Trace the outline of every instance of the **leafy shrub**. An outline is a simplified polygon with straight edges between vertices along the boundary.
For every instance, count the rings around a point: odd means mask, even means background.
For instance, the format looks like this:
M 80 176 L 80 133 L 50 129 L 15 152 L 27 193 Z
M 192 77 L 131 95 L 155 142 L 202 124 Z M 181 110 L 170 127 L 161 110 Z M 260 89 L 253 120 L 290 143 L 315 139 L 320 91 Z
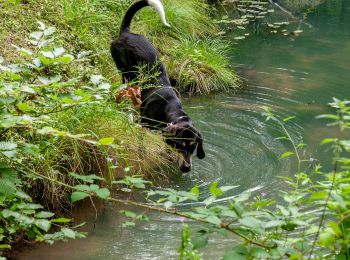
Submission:
M 0 234 L 1 248 L 10 248 L 12 244 L 27 238 L 50 242 L 72 238 L 83 237 L 84 234 L 69 229 L 65 224 L 71 220 L 63 218 L 53 218 L 54 213 L 42 210 L 44 207 L 58 211 L 86 197 L 96 196 L 103 199 L 108 198 L 110 193 L 106 186 L 111 185 L 117 174 L 123 176 L 146 169 L 152 174 L 151 168 L 160 171 L 161 166 L 171 168 L 166 160 L 160 159 L 159 152 L 167 149 L 160 138 L 129 123 L 132 111 L 122 104 L 117 106 L 111 96 L 111 84 L 100 75 L 92 74 L 93 68 L 90 63 L 91 52 L 84 51 L 74 54 L 68 53 L 56 36 L 54 27 L 47 27 L 43 22 L 38 22 L 38 30 L 29 34 L 26 47 L 13 46 L 22 57 L 22 61 L 15 64 L 8 64 L 0 57 L 0 203 Z M 54 223 L 57 233 L 48 233 Z M 129 171 L 123 171 L 126 166 Z M 41 205 L 34 202 L 39 200 Z
M 156 206 L 143 204 L 132 204 L 142 207 L 179 216 L 185 221 L 189 219 L 205 224 L 201 229 L 193 233 L 185 223 L 181 234 L 182 242 L 179 250 L 181 259 L 202 259 L 198 249 L 207 245 L 211 234 L 216 233 L 226 236 L 230 234 L 240 237 L 242 242 L 236 242 L 226 254 L 223 259 L 227 260 L 234 259 L 303 259 L 307 258 L 320 259 L 327 258 L 348 259 L 350 255 L 350 199 L 349 194 L 350 144 L 349 139 L 327 138 L 322 141 L 320 145 L 330 145 L 333 156 L 333 170 L 326 172 L 322 171 L 322 165 L 314 159 L 303 159 L 300 152 L 306 144 L 296 143 L 291 138 L 286 126 L 294 117 L 280 119 L 267 108 L 263 110 L 267 120 L 273 120 L 284 130 L 285 136 L 277 138 L 291 144 L 294 150 L 285 152 L 279 159 L 295 156 L 299 166 L 294 178 L 285 178 L 286 183 L 291 187 L 288 191 L 280 191 L 280 198 L 271 201 L 266 194 L 254 195 L 248 191 L 233 197 L 227 202 L 216 201 L 225 191 L 236 188 L 232 186 L 219 187 L 217 182 L 212 183 L 209 189 L 211 196 L 204 201 L 202 205 L 189 208 L 180 206 L 185 202 L 199 202 L 200 189 L 196 186 L 188 192 L 168 189 L 145 190 L 146 196 Z M 337 110 L 335 114 L 322 115 L 318 117 L 333 120 L 329 125 L 337 125 L 348 137 L 350 130 L 350 101 L 335 99 L 330 105 Z
M 61 47 L 54 37 L 55 27 L 47 27 L 39 21 L 39 30 L 30 34 L 28 42 L 33 46 L 33 50 L 14 46 L 23 57 L 25 61 L 21 63 L 5 65 L 3 58 L 0 58 L 0 139 L 0 166 L 1 170 L 0 181 L 0 221 L 1 225 L 0 232 L 1 249 L 10 248 L 11 244 L 26 237 L 40 241 L 52 242 L 56 240 L 65 240 L 69 238 L 84 237 L 83 233 L 76 232 L 62 224 L 70 222 L 70 219 L 58 218 L 53 218 L 54 213 L 43 211 L 43 205 L 34 203 L 32 197 L 25 192 L 28 188 L 30 181 L 39 178 L 47 178 L 31 168 L 33 160 L 41 158 L 43 150 L 47 149 L 47 138 L 32 138 L 41 135 L 68 136 L 72 138 L 81 138 L 49 127 L 55 118 L 50 115 L 77 105 L 81 105 L 99 100 L 101 95 L 106 95 L 109 85 L 99 84 L 87 93 L 83 87 L 77 88 L 78 78 L 68 78 L 67 72 L 74 60 L 82 57 L 75 57 L 66 53 L 65 49 Z M 58 232 L 48 233 L 53 225 L 60 227 Z

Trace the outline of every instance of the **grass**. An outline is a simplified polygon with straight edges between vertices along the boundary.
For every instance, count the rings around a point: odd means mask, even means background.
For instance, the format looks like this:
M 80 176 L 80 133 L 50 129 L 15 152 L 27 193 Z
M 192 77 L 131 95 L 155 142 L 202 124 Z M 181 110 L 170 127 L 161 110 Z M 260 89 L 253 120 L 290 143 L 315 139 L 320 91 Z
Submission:
M 221 40 L 213 39 L 208 37 L 200 39 L 193 37 L 192 38 L 188 38 L 181 42 L 181 45 L 174 49 L 175 56 L 178 57 L 178 61 L 170 60 L 168 64 L 171 71 L 177 71 L 176 79 L 178 88 L 182 92 L 198 93 L 203 94 L 208 94 L 212 91 L 217 91 L 228 90 L 232 88 L 238 87 L 239 79 L 233 74 L 229 59 L 224 55 L 228 52 L 227 45 L 223 45 Z
M 36 136 L 25 137 L 31 142 L 43 145 L 41 158 L 33 158 L 29 166 L 36 171 L 63 182 L 74 184 L 75 180 L 68 176 L 71 171 L 82 175 L 89 174 L 99 174 L 111 180 L 124 175 L 123 169 L 128 169 L 127 175 L 142 174 L 149 178 L 156 180 L 166 179 L 165 174 L 175 170 L 169 160 L 174 160 L 174 154 L 169 153 L 160 136 L 129 122 L 129 116 L 137 114 L 125 105 L 116 105 L 113 101 L 113 92 L 111 98 L 98 106 L 85 106 L 59 113 L 53 126 L 73 133 L 85 133 L 94 139 L 109 137 L 115 138 L 116 148 L 107 150 L 91 146 L 85 142 L 66 138 L 53 138 L 46 139 Z M 92 50 L 94 54 L 92 61 L 86 67 L 90 74 L 101 74 L 119 86 L 120 76 L 109 53 L 109 45 L 112 38 L 117 36 L 121 19 L 132 0 L 115 1 L 109 0 L 47 0 L 27 1 L 15 0 L 0 3 L 0 54 L 9 63 L 21 61 L 23 57 L 19 56 L 11 44 L 26 47 L 26 35 L 37 29 L 37 20 L 43 21 L 46 25 L 57 27 L 56 39 L 60 40 L 67 49 L 77 53 L 84 50 Z M 182 92 L 207 94 L 213 91 L 229 90 L 237 87 L 237 78 L 232 69 L 228 57 L 228 44 L 220 38 L 213 38 L 218 29 L 212 22 L 207 5 L 201 0 L 182 1 L 176 0 L 164 0 L 167 18 L 172 27 L 166 30 L 162 25 L 159 18 L 151 8 L 144 9 L 135 18 L 132 30 L 146 35 L 159 51 L 177 88 Z M 41 180 L 33 182 L 32 190 L 48 208 L 60 209 L 69 205 L 68 197 L 69 191 L 52 182 Z M 66 71 L 68 78 L 76 77 L 79 69 L 72 67 Z M 110 165 L 117 163 L 120 170 L 110 170 Z
M 44 142 L 46 146 L 43 150 L 41 158 L 32 159 L 31 166 L 35 171 L 58 181 L 72 185 L 77 184 L 76 179 L 70 177 L 69 173 L 73 172 L 80 175 L 94 174 L 104 177 L 107 181 L 105 185 L 109 182 L 127 175 L 142 175 L 144 179 L 149 179 L 156 183 L 160 183 L 168 179 L 168 175 L 175 171 L 174 164 L 170 162 L 175 160 L 175 154 L 169 152 L 160 135 L 156 135 L 130 122 L 129 116 L 133 114 L 122 112 L 113 104 L 107 102 L 101 106 L 101 104 L 78 108 L 61 113 L 56 119 L 57 124 L 52 127 L 75 134 L 86 134 L 86 139 L 98 140 L 104 137 L 114 138 L 114 148 L 105 148 L 101 146 L 95 146 L 83 141 L 67 138 L 59 138 L 41 139 L 35 136 L 31 142 L 40 143 Z M 72 191 L 49 181 L 42 180 L 33 182 L 30 193 L 36 197 L 40 196 L 40 201 L 45 204 L 47 208 L 54 210 L 61 210 L 70 205 L 69 196 Z
M 121 18 L 132 1 L 92 0 L 10 0 L 0 2 L 0 63 L 5 66 L 12 63 L 24 64 L 41 55 L 48 49 L 40 49 L 29 44 L 27 40 L 29 33 L 37 30 L 37 21 L 42 21 L 48 26 L 54 26 L 57 30 L 53 40 L 55 47 L 63 45 L 67 53 L 76 55 L 83 51 L 93 50 L 93 58 L 80 61 L 76 59 L 66 65 L 47 65 L 30 70 L 25 76 L 17 78 L 11 74 L 2 74 L 0 81 L 5 87 L 12 75 L 12 81 L 18 81 L 16 87 L 38 85 L 34 95 L 23 93 L 15 88 L 11 96 L 11 102 L 4 107 L 1 114 L 15 118 L 19 115 L 32 115 L 37 116 L 41 113 L 49 118 L 43 123 L 4 127 L 0 136 L 3 143 L 17 147 L 1 153 L 1 163 L 6 161 L 5 166 L 15 170 L 16 182 L 11 182 L 12 187 L 25 190 L 34 201 L 39 203 L 49 210 L 69 214 L 71 205 L 72 185 L 87 183 L 82 176 L 93 174 L 104 177 L 105 181 L 97 184 L 101 186 L 111 188 L 111 181 L 136 174 L 160 184 L 175 172 L 174 162 L 176 156 L 165 144 L 161 135 L 145 129 L 138 124 L 138 113 L 125 104 L 116 104 L 114 100 L 115 90 L 120 84 L 120 76 L 109 53 L 110 40 L 117 35 Z M 208 93 L 214 90 L 225 90 L 235 87 L 236 77 L 231 69 L 227 53 L 226 43 L 219 39 L 213 40 L 207 36 L 216 34 L 217 30 L 208 13 L 208 7 L 200 0 L 181 1 L 177 0 L 166 0 L 165 3 L 168 19 L 172 26 L 168 31 L 163 27 L 154 11 L 149 8 L 142 11 L 136 18 L 133 27 L 135 31 L 146 35 L 159 50 L 172 78 L 176 82 L 179 90 L 195 93 Z M 106 82 L 113 82 L 112 91 L 102 95 L 106 100 L 83 103 L 98 92 L 98 87 L 89 83 L 90 75 L 104 75 Z M 46 80 L 57 75 L 61 76 L 62 81 L 77 80 L 77 85 L 60 85 L 40 83 L 39 75 Z M 44 126 L 52 127 L 58 131 L 67 131 L 70 135 L 39 134 L 39 129 Z M 27 53 L 27 57 L 21 56 L 13 45 L 31 49 L 36 56 Z M 16 234 L 7 238 L 8 247 L 24 238 Z M 75 107 L 58 112 L 54 109 L 64 109 L 76 100 L 84 100 Z M 97 141 L 106 137 L 113 141 L 105 146 Z M 8 205 L 15 205 L 17 201 L 16 194 L 7 201 Z M 85 87 L 90 85 L 90 92 L 84 92 Z M 75 173 L 81 179 L 72 177 L 70 173 Z M 95 140 L 94 146 L 87 140 Z M 10 154 L 8 159 L 4 157 L 5 153 Z M 1 97 L 7 98 L 3 91 Z M 72 137 L 83 134 L 81 138 Z M 8 180 L 3 178 L 3 183 Z
M 237 88 L 237 77 L 230 65 L 227 49 L 228 43 L 214 35 L 219 31 L 212 19 L 208 5 L 202 0 L 181 1 L 177 0 L 163 0 L 165 7 L 167 18 L 172 27 L 170 29 L 164 28 L 154 10 L 150 8 L 146 8 L 136 15 L 132 28 L 134 32 L 146 35 L 159 51 L 171 77 L 179 91 L 194 93 L 208 93 L 212 91 L 222 91 Z M 25 44 L 24 34 L 34 29 L 36 25 L 36 20 L 41 20 L 58 28 L 65 45 L 75 49 L 77 52 L 83 49 L 92 50 L 96 53 L 94 65 L 99 72 L 112 81 L 120 82 L 121 78 L 110 56 L 109 47 L 111 39 L 117 37 L 121 20 L 127 8 L 133 2 L 129 0 L 116 1 L 108 0 L 62 0 L 52 1 L 37 0 L 39 1 L 30 1 L 26 4 L 17 3 L 7 4 L 0 12 L 1 24 L 0 35 L 0 43 L 10 42 L 16 44 Z M 185 54 L 198 57 L 191 60 L 192 67 L 185 66 L 184 69 L 189 69 L 188 73 L 198 75 L 197 77 L 186 77 L 186 81 L 183 81 L 183 71 L 179 72 L 178 68 L 189 62 Z M 1 44 L 0 50 L 7 58 L 11 58 L 12 48 L 7 44 Z M 204 53 L 209 56 L 197 56 L 198 51 L 209 50 Z M 215 37 L 215 42 L 208 40 L 208 36 Z M 193 48 L 181 49 L 187 47 L 190 42 Z M 213 59 L 219 62 L 207 62 Z M 213 71 L 219 74 L 213 76 Z M 197 39 L 201 43 L 194 43 Z

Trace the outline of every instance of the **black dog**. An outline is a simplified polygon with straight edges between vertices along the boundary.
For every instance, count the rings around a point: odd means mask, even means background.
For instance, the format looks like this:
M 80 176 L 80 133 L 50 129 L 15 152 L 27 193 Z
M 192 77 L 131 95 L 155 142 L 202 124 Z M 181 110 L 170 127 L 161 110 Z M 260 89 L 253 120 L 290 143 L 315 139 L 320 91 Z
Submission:
M 191 170 L 192 161 L 191 156 L 197 147 L 197 154 L 198 158 L 203 159 L 205 155 L 203 148 L 203 139 L 200 133 L 193 125 L 192 121 L 188 115 L 184 112 L 180 101 L 171 85 L 170 81 L 164 66 L 160 61 L 158 53 L 149 41 L 144 36 L 136 34 L 130 32 L 130 24 L 135 13 L 144 7 L 151 6 L 155 8 L 159 14 L 163 23 L 167 26 L 169 26 L 166 21 L 163 6 L 159 0 L 142 0 L 136 2 L 129 7 L 122 21 L 119 38 L 114 40 L 111 45 L 111 54 L 118 68 L 122 73 L 124 83 L 137 80 L 139 73 L 139 68 L 143 67 L 148 80 L 144 82 L 145 86 L 142 87 L 141 96 L 142 103 L 140 109 L 142 118 L 141 122 L 150 128 L 157 129 L 162 129 L 163 134 L 166 138 L 166 142 L 173 147 L 181 154 L 180 169 L 183 173 Z

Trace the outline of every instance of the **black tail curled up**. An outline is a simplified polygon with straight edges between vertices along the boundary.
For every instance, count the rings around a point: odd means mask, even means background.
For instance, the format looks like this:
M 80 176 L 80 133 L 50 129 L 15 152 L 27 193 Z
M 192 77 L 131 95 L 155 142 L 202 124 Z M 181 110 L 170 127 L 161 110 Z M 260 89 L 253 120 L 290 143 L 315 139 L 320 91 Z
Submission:
M 162 21 L 165 26 L 170 27 L 170 26 L 167 22 L 165 17 L 164 8 L 160 0 L 141 0 L 132 4 L 127 11 L 122 21 L 119 35 L 121 35 L 124 33 L 129 33 L 130 31 L 130 25 L 133 18 L 136 13 L 141 9 L 147 6 L 151 6 L 155 8 L 158 13 L 159 14 Z

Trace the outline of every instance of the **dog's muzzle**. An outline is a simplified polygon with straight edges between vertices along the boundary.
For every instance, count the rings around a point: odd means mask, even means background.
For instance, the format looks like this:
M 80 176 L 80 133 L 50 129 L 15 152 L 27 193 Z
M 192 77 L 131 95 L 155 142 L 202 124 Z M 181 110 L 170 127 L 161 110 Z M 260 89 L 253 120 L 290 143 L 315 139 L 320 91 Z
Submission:
M 192 167 L 192 159 L 190 154 L 179 153 L 179 159 L 178 161 L 181 172 L 186 173 L 190 171 Z

